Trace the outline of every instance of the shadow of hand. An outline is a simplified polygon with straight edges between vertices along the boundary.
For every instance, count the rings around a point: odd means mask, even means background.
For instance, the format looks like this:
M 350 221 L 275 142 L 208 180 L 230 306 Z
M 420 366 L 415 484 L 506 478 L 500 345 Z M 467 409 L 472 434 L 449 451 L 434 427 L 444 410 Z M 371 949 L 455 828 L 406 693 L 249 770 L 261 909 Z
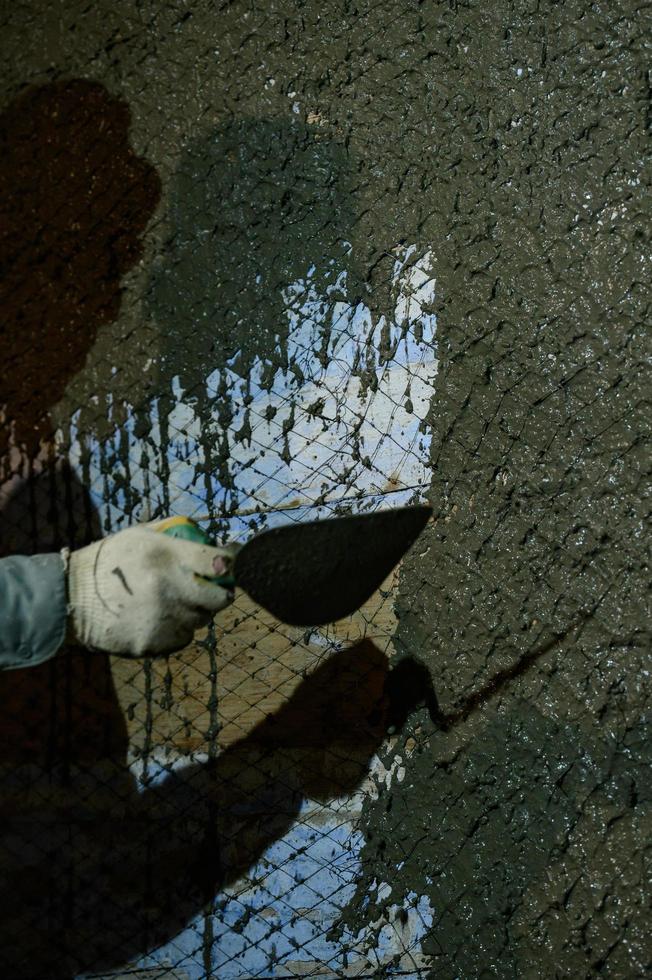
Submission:
M 391 724 L 395 730 L 424 699 L 422 668 L 413 661 L 404 661 L 391 672 L 387 659 L 367 640 L 354 647 L 335 654 L 301 683 L 285 706 L 213 761 L 188 766 L 152 767 L 149 781 L 143 785 L 126 768 L 126 759 L 108 761 L 100 751 L 94 760 L 86 749 L 70 754 L 64 775 L 53 758 L 38 785 L 39 798 L 27 800 L 18 792 L 3 807 L 5 871 L 2 877 L 3 908 L 15 910 L 4 917 L 0 957 L 6 976 L 64 978 L 85 970 L 106 969 L 124 964 L 178 934 L 221 889 L 243 875 L 295 822 L 305 796 L 324 801 L 356 791 Z M 83 665 L 91 662 L 87 654 L 76 655 L 74 702 L 84 703 L 88 686 Z M 122 716 L 112 718 L 117 730 L 125 731 Z M 104 712 L 104 736 L 111 715 Z

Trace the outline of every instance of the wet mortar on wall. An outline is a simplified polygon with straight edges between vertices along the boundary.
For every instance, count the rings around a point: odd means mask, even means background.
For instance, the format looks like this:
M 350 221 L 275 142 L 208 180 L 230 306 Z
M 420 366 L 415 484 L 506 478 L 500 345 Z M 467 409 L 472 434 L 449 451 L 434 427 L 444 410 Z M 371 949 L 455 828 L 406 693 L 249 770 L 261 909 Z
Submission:
M 370 618 L 355 636 L 383 634 L 391 664 L 363 646 L 357 679 L 340 634 L 307 637 L 278 630 L 247 609 L 181 659 L 183 672 L 162 663 L 111 669 L 80 665 L 42 677 L 55 753 L 39 741 L 38 718 L 24 745 L 38 746 L 50 774 L 122 758 L 90 808 L 158 817 L 193 802 L 203 834 L 220 810 L 206 786 L 227 784 L 233 867 L 255 868 L 239 891 L 213 893 L 225 883 L 191 874 L 184 864 L 193 830 L 174 816 L 165 874 L 135 856 L 141 825 L 133 819 L 134 851 L 107 824 L 104 839 L 139 867 L 138 884 L 95 861 L 90 840 L 68 883 L 92 870 L 130 910 L 142 895 L 152 932 L 122 942 L 122 961 L 82 928 L 65 938 L 67 963 L 114 971 L 128 962 L 191 977 L 272 976 L 321 959 L 324 975 L 474 977 L 644 977 L 652 959 L 645 913 L 650 892 L 649 590 L 645 495 L 649 487 L 646 315 L 648 311 L 643 131 L 647 104 L 644 16 L 636 4 L 466 3 L 260 5 L 194 2 L 121 8 L 99 4 L 21 5 L 3 13 L 3 121 L 27 98 L 24 87 L 71 80 L 106 106 L 128 106 L 131 126 L 117 161 L 142 170 L 135 246 L 109 270 L 110 294 L 70 371 L 47 392 L 48 425 L 107 532 L 132 521 L 195 506 L 212 517 L 213 534 L 243 534 L 284 517 L 265 510 L 297 501 L 297 517 L 380 500 L 397 485 L 403 502 L 425 492 L 436 518 L 402 566 L 389 601 L 396 617 Z M 319 820 L 327 840 L 348 837 L 350 862 L 340 872 L 346 901 L 318 894 L 307 916 L 300 861 Z M 309 727 L 328 714 L 313 689 L 291 686 L 323 667 L 324 649 L 343 666 L 326 684 L 359 694 L 365 739 L 342 714 L 343 742 Z M 292 910 L 269 939 L 237 945 L 276 905 L 257 905 L 266 860 L 292 868 Z M 83 725 L 97 725 L 97 757 L 75 744 L 74 692 L 94 691 Z M 202 752 L 214 769 L 192 768 L 162 794 L 166 753 Z M 380 419 L 373 399 L 395 400 L 377 446 L 359 418 Z M 33 688 L 18 728 L 7 718 L 5 744 L 13 747 L 35 709 Z M 2 521 L 20 528 L 35 506 L 12 499 Z M 175 873 L 185 889 L 181 910 L 170 908 L 151 882 L 174 891 Z M 335 369 L 338 356 L 354 379 L 359 415 L 346 415 L 351 392 Z M 395 674 L 397 662 L 426 667 L 434 690 L 422 709 L 424 673 Z M 247 674 L 247 715 L 225 713 Z M 409 371 L 394 384 L 385 375 L 405 347 Z M 402 676 L 410 678 L 399 725 L 390 724 Z M 287 675 L 282 683 L 262 655 L 266 642 Z M 417 314 L 401 315 L 416 284 L 421 291 Z M 268 822 L 263 832 L 250 814 L 253 797 Z M 196 864 L 218 846 L 204 838 Z M 55 881 L 41 908 L 56 908 Z M 301 934 L 312 916 L 318 939 Z M 284 934 L 302 950 L 284 953 Z M 262 514 L 238 518 L 252 502 Z M 53 505 L 68 506 L 65 486 Z

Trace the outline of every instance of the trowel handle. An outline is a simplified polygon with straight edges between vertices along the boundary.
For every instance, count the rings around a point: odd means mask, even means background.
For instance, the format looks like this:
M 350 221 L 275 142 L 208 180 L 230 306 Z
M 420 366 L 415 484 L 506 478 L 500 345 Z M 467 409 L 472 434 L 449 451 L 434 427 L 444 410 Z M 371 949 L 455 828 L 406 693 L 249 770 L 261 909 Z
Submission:
M 157 526 L 156 531 L 172 537 L 214 547 L 214 544 L 205 532 L 191 519 L 187 517 L 171 517 L 160 522 Z M 208 581 L 224 588 L 231 589 L 235 587 L 235 580 L 233 575 L 223 575 L 219 576 L 201 576 Z

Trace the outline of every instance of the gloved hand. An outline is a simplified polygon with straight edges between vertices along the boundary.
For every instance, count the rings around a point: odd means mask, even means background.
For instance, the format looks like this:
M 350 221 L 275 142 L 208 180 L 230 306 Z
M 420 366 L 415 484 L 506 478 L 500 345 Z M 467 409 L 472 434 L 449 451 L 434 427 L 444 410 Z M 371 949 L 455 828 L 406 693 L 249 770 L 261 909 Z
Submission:
M 233 600 L 233 592 L 207 579 L 229 573 L 238 546 L 214 547 L 166 536 L 156 531 L 157 524 L 153 523 L 124 530 L 69 554 L 68 595 L 69 601 L 68 640 L 92 649 L 137 656 L 169 653 L 180 649 L 190 642 L 196 629 L 206 624 Z

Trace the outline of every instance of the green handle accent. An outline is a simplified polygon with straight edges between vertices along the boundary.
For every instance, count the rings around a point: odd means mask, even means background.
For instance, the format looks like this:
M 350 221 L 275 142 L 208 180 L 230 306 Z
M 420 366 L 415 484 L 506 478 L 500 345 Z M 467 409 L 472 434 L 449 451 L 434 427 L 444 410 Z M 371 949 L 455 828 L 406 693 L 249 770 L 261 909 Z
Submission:
M 160 532 L 168 536 L 210 546 L 213 546 L 213 543 L 207 534 L 193 521 L 189 518 L 183 518 L 166 529 Z M 235 578 L 231 575 L 223 575 L 221 576 L 199 576 L 207 581 L 220 586 L 224 588 L 231 589 L 235 587 Z

